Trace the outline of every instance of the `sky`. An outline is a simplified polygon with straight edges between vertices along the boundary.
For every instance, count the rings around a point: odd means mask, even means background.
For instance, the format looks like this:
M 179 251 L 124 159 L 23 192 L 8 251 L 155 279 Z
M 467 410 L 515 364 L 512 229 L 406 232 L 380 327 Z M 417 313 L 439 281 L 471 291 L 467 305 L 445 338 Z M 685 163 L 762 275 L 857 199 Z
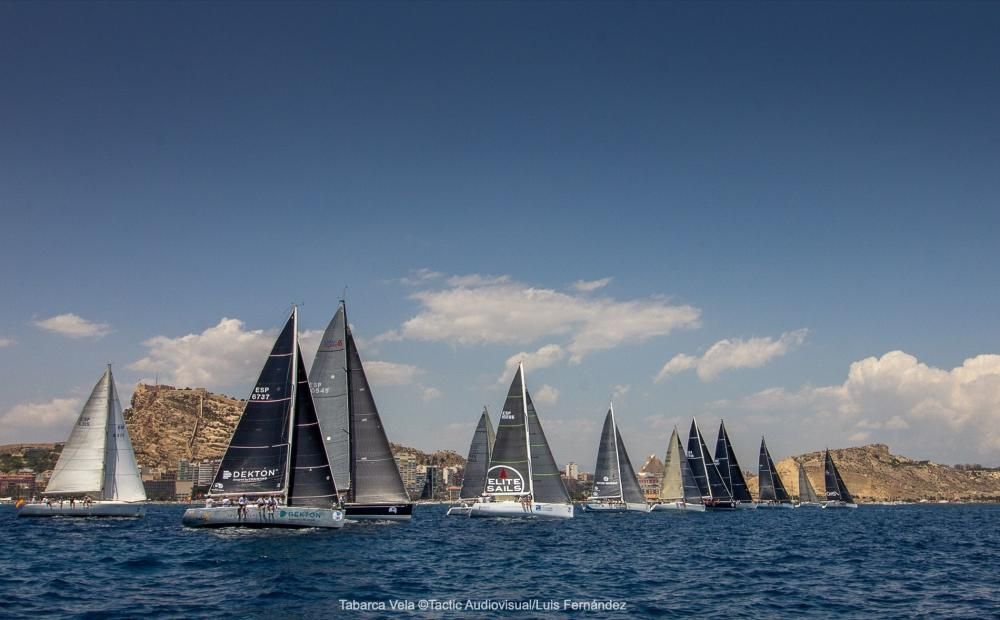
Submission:
M 421 3 L 0 2 L 0 443 L 64 440 L 90 389 L 110 362 L 124 399 L 140 380 L 201 387 L 245 398 L 292 303 L 299 304 L 302 347 L 309 358 L 343 295 L 390 440 L 420 448 L 466 451 L 483 405 L 496 415 L 519 359 L 557 461 L 593 469 L 601 425 L 610 400 L 634 464 L 664 452 L 673 426 L 685 433 L 695 415 L 711 444 L 723 418 L 745 469 L 753 469 L 762 434 L 774 457 L 879 442 L 904 455 L 946 463 L 1000 464 L 1000 293 L 996 284 L 1000 189 L 1000 3 L 669 3 Z

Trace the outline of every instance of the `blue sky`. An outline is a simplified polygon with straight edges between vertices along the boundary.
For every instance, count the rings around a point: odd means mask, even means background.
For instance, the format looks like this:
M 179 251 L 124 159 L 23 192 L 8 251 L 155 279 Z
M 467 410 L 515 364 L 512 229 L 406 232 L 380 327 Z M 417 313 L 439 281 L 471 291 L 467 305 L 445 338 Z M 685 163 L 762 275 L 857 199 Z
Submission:
M 113 360 L 123 394 L 142 378 L 199 380 L 212 389 L 243 396 L 256 376 L 261 348 L 292 302 L 302 303 L 302 327 L 321 330 L 347 285 L 350 319 L 376 367 L 372 382 L 392 439 L 420 447 L 465 450 L 482 405 L 499 408 L 506 386 L 497 381 L 510 357 L 525 352 L 529 390 L 548 393 L 538 404 L 557 459 L 592 467 L 607 398 L 617 391 L 616 411 L 633 458 L 664 451 L 670 428 L 697 415 L 707 433 L 724 416 L 747 468 L 764 433 L 775 456 L 880 441 L 905 454 L 947 462 L 1000 462 L 1000 300 L 995 283 L 1000 206 L 1000 7 L 987 3 L 717 3 L 105 3 L 5 3 L 0 6 L 0 275 L 5 293 L 0 312 L 0 441 L 61 440 L 104 363 Z

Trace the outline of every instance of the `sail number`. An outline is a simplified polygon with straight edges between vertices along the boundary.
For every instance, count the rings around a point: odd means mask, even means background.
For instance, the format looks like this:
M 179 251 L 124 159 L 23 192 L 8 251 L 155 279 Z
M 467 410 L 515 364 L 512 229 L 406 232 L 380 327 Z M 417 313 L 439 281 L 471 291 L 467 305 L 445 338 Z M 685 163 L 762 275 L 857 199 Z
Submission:
M 505 410 L 501 412 L 500 418 L 504 420 L 507 420 L 514 419 L 514 416 L 511 411 L 507 410 Z
M 271 396 L 269 387 L 255 387 L 253 392 L 250 397 L 250 400 L 260 401 L 263 400 L 269 400 Z
M 88 417 L 81 417 L 78 422 L 78 426 L 84 426 L 89 427 L 90 423 L 90 418 Z
M 311 393 L 316 394 L 326 394 L 330 392 L 330 387 L 323 387 L 322 382 L 309 382 Z

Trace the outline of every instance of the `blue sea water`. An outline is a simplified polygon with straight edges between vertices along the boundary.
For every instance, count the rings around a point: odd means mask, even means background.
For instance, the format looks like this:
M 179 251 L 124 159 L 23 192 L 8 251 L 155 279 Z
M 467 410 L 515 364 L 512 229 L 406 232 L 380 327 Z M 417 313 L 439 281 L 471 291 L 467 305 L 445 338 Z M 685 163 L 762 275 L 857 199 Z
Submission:
M 225 617 L 229 618 L 412 617 L 689 617 L 920 617 L 977 618 L 1000 617 L 1000 505 L 864 506 L 851 512 L 810 509 L 702 514 L 578 514 L 570 521 L 495 521 L 444 516 L 445 506 L 418 506 L 409 524 L 350 524 L 340 531 L 298 530 L 194 530 L 180 527 L 181 506 L 156 505 L 143 520 L 57 519 L 17 519 L 11 506 L 0 507 L 0 603 L 3 617 L 160 618 Z M 538 599 L 538 609 L 525 611 L 351 611 L 340 600 L 387 604 L 391 601 L 506 601 L 516 604 Z M 575 611 L 562 608 L 563 600 L 625 602 L 625 611 Z

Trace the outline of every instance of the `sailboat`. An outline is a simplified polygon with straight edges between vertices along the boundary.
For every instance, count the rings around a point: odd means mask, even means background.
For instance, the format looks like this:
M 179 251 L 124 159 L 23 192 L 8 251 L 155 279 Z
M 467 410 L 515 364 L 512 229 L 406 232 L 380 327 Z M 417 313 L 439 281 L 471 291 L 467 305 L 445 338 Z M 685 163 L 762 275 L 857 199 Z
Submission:
M 71 516 L 144 517 L 146 495 L 122 411 L 110 365 L 108 366 L 83 408 L 57 462 L 51 478 L 43 494 L 46 498 L 45 502 L 24 504 L 17 513 L 19 517 Z
M 337 489 L 323 444 L 297 335 L 297 309 L 293 308 L 292 313 L 277 338 L 245 405 L 209 492 L 210 501 L 272 498 L 280 503 L 276 508 L 264 509 L 249 504 L 244 507 L 222 505 L 186 509 L 181 522 L 188 527 L 302 527 L 341 528 L 345 522 L 344 511 L 336 508 Z
M 823 504 L 823 508 L 849 508 L 854 509 L 858 507 L 854 501 L 832 459 L 829 449 L 825 450 L 824 477 L 826 496 L 826 500 Z
M 812 507 L 821 507 L 820 500 L 801 462 L 798 462 L 798 477 L 799 503 L 795 505 L 797 508 Z
M 708 510 L 730 510 L 735 508 L 732 494 L 726 485 L 716 464 L 707 458 L 708 450 L 696 421 L 693 419 L 689 434 L 687 450 L 687 457 L 702 496 L 704 504 Z
M 471 504 L 481 499 L 486 480 L 486 473 L 489 465 L 495 438 L 495 432 L 486 407 L 484 408 L 472 439 L 465 468 L 462 487 L 459 496 L 459 505 L 450 507 L 446 514 L 453 516 L 467 516 L 471 510 Z
M 612 403 L 607 413 L 598 449 L 594 480 L 594 486 L 592 495 L 584 506 L 584 511 L 603 512 L 648 512 L 648 506 L 629 458 L 615 420 Z
M 790 509 L 794 507 L 777 471 L 767 448 L 764 438 L 762 437 L 759 456 L 759 468 L 758 472 L 759 490 L 759 497 L 758 508 L 781 508 Z
M 675 427 L 670 438 L 664 464 L 664 475 L 659 494 L 658 502 L 651 506 L 650 511 L 678 510 L 682 511 L 705 512 L 705 506 L 702 499 L 702 495 L 681 443 L 677 430 Z
M 726 486 L 730 491 L 734 501 L 734 507 L 738 509 L 754 509 L 758 506 L 753 500 L 748 488 L 746 481 L 738 462 L 723 421 L 721 420 L 715 452 L 715 463 Z
M 573 507 L 546 439 L 537 414 L 525 385 L 523 364 L 519 364 L 501 413 L 494 446 L 486 476 L 483 502 L 472 504 L 469 517 L 500 517 L 573 518 Z
M 310 372 L 312 393 L 328 457 L 344 498 L 347 518 L 355 520 L 410 520 L 413 505 L 406 491 L 370 388 L 356 343 L 346 317 L 346 303 L 342 302 L 325 330 Z

